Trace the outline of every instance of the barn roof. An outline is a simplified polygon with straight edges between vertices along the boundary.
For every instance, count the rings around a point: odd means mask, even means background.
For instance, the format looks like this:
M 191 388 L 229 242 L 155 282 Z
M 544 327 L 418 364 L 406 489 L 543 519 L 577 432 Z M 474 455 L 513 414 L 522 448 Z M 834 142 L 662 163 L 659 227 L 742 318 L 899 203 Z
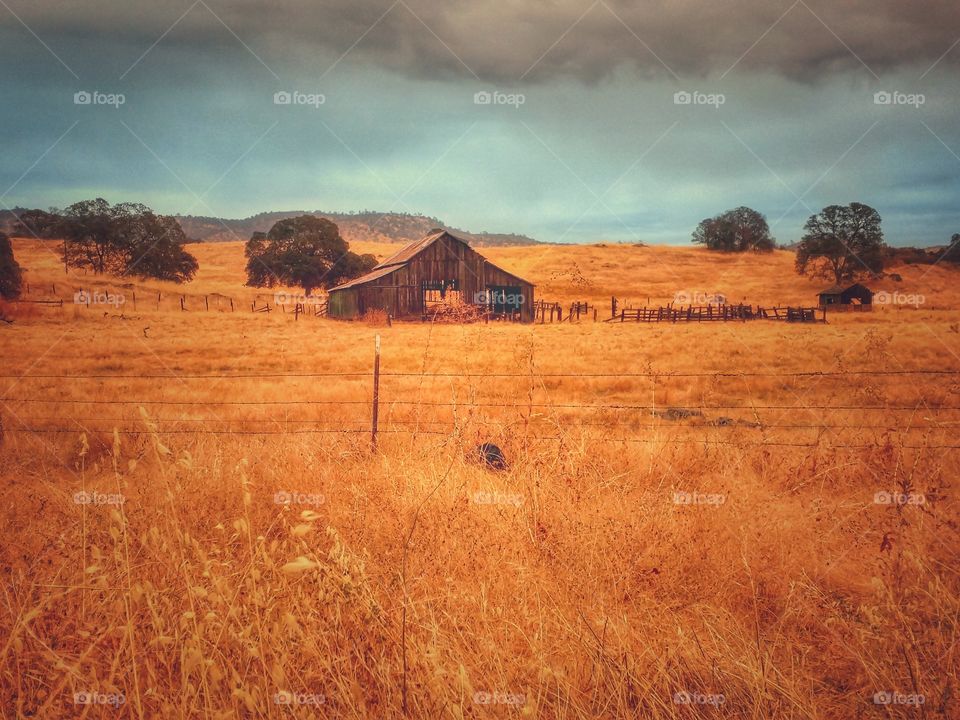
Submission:
M 388 275 L 396 270 L 397 266 L 385 266 L 379 265 L 369 272 L 357 278 L 332 288 L 329 292 L 332 292 L 361 285 Z
M 492 267 L 505 275 L 513 278 L 523 284 L 535 287 L 533 283 L 520 277 L 515 274 L 505 270 L 497 265 L 488 260 L 489 259 L 483 258 L 488 266 Z
M 468 242 L 442 229 L 434 229 L 421 239 L 410 243 L 376 266 L 368 273 L 331 289 L 330 292 L 356 287 L 378 279 L 388 275 L 409 262 L 434 243 L 446 237 L 461 243 L 469 248 Z M 524 284 L 533 285 L 527 281 L 506 271 L 484 258 L 485 262 L 492 267 Z
M 409 243 L 397 252 L 376 266 L 369 272 L 357 278 L 332 288 L 330 292 L 354 287 L 384 277 L 408 262 L 425 249 L 446 235 L 468 246 L 467 242 L 441 229 L 435 229 L 419 240 Z
M 402 265 L 408 262 L 418 254 L 437 241 L 446 236 L 463 244 L 469 246 L 468 242 L 441 229 L 433 229 L 425 237 L 421 239 L 408 244 L 396 253 L 379 264 L 375 269 L 388 267 Z

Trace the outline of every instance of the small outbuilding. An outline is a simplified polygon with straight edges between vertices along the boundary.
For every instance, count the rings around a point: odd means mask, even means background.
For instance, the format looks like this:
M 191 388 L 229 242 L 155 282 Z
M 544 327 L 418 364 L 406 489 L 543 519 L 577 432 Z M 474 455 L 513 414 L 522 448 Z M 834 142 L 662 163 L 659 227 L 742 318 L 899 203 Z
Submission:
M 837 310 L 844 310 L 852 308 L 859 309 L 872 307 L 872 302 L 874 294 L 870 289 L 859 283 L 855 283 L 848 286 L 834 285 L 818 293 L 820 309 L 830 308 Z
M 470 247 L 466 241 L 442 229 L 435 229 L 420 240 L 409 244 L 364 275 L 329 290 L 328 317 L 343 319 L 357 318 L 372 310 L 381 310 L 396 318 L 425 318 L 431 309 L 441 305 L 470 305 L 482 308 L 494 315 L 523 322 L 534 322 L 534 285 L 494 264 Z

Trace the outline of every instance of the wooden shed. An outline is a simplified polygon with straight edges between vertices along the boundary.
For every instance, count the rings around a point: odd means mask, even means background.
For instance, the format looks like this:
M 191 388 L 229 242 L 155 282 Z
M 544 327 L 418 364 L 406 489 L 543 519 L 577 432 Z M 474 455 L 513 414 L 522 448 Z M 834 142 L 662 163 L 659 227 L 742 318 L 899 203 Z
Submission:
M 820 307 L 825 308 L 829 307 L 833 309 L 849 309 L 843 306 L 853 306 L 859 309 L 866 306 L 871 306 L 874 293 L 864 285 L 856 283 L 848 286 L 834 285 L 818 293 Z
M 406 246 L 365 275 L 329 290 L 328 317 L 344 319 L 357 318 L 372 310 L 383 310 L 395 318 L 426 317 L 429 309 L 443 303 L 482 306 L 495 315 L 525 322 L 534 321 L 534 285 L 500 268 L 472 249 L 466 241 L 438 228 L 421 239 Z

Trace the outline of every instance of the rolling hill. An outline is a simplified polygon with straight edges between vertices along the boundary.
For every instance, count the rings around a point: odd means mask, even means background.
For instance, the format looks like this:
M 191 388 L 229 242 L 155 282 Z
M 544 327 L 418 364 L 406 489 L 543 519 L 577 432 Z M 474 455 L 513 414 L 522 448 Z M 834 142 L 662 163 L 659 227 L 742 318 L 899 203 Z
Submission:
M 256 231 L 268 231 L 273 224 L 280 220 L 305 214 L 310 214 L 328 218 L 337 224 L 343 237 L 349 242 L 372 242 L 407 243 L 421 238 L 432 229 L 440 227 L 468 240 L 472 245 L 481 247 L 533 245 L 542 243 L 526 236 L 516 234 L 476 233 L 448 226 L 438 219 L 417 214 L 380 212 L 332 213 L 317 211 L 279 211 L 262 213 L 243 219 L 229 219 L 203 216 L 181 215 L 176 216 L 188 237 L 206 242 L 245 241 Z

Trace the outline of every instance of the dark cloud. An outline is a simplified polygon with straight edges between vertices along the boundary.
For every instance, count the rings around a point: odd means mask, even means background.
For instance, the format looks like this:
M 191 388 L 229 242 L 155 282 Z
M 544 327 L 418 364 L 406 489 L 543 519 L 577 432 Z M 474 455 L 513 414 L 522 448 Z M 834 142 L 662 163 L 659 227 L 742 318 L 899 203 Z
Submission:
M 439 78 L 477 74 L 482 80 L 512 83 L 570 77 L 591 82 L 625 66 L 643 76 L 660 76 L 723 73 L 736 63 L 738 69 L 781 73 L 793 78 L 812 79 L 838 71 L 885 72 L 905 65 L 932 66 L 960 36 L 960 3 L 950 0 L 910 4 L 901 0 L 856 0 L 840 3 L 821 0 L 710 0 L 638 2 L 631 0 L 556 0 L 544 3 L 515 0 L 436 2 L 432 0 L 332 0 L 321 4 L 305 0 L 277 0 L 271 3 L 250 0 L 123 4 L 105 0 L 78 3 L 9 1 L 11 7 L 29 27 L 52 44 L 79 39 L 128 47 L 130 64 L 169 29 L 162 43 L 200 49 L 239 45 L 235 34 L 279 74 L 290 63 L 314 63 L 318 73 L 348 50 L 350 61 L 371 64 L 414 77 Z M 960 58 L 959 47 L 942 60 L 946 68 Z M 189 9 L 175 28 L 169 28 Z

